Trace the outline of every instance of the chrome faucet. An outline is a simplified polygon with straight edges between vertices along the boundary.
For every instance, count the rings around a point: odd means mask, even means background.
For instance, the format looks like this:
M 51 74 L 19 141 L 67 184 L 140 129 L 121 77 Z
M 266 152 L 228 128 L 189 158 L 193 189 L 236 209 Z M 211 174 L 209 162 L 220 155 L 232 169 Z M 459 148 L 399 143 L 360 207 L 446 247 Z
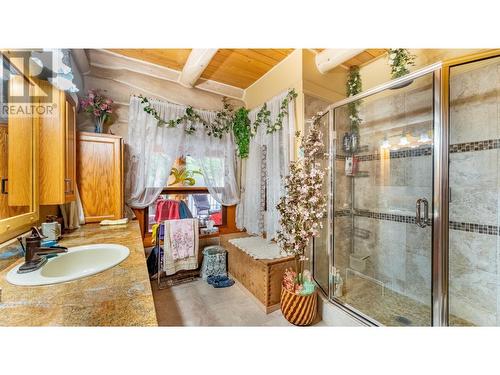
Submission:
M 24 238 L 25 244 L 23 242 L 23 238 L 19 237 L 18 239 L 25 253 L 25 263 L 18 269 L 17 273 L 26 273 L 34 271 L 42 267 L 47 261 L 47 257 L 40 257 L 40 255 L 48 255 L 68 252 L 67 248 L 62 246 L 44 247 L 41 246 L 41 242 L 44 237 L 39 231 L 37 227 L 32 227 L 30 235 Z

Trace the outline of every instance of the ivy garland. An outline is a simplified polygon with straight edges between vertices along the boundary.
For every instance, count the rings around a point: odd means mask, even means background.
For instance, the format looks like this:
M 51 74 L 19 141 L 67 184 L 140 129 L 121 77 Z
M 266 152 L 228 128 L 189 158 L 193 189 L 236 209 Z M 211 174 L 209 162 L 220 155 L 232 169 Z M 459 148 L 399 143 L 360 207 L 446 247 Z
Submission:
M 249 110 L 241 106 L 236 112 L 234 116 L 233 129 L 235 140 L 238 146 L 238 156 L 243 159 L 248 157 L 249 153 L 249 148 L 251 133 L 251 127 L 250 120 L 248 117 Z
M 166 121 L 161 118 L 159 114 L 152 106 L 148 99 L 141 95 L 139 96 L 145 112 L 153 116 L 158 122 L 159 127 L 165 126 L 172 128 L 184 123 L 186 134 L 193 134 L 196 130 L 195 123 L 199 122 L 203 124 L 207 135 L 221 139 L 223 135 L 232 131 L 234 135 L 238 148 L 238 155 L 242 158 L 248 157 L 250 138 L 256 135 L 258 128 L 263 124 L 266 128 L 266 133 L 270 134 L 281 129 L 283 124 L 283 120 L 288 113 L 288 104 L 298 96 L 294 89 L 291 89 L 282 101 L 275 123 L 270 120 L 271 113 L 268 109 L 265 103 L 258 112 L 254 124 L 248 118 L 248 110 L 242 107 L 235 111 L 233 107 L 228 103 L 227 98 L 223 98 L 223 109 L 217 112 L 215 119 L 211 122 L 206 121 L 190 106 L 186 108 L 184 115 L 176 119 Z
M 393 79 L 401 77 L 409 73 L 408 65 L 414 66 L 415 62 L 416 56 L 410 53 L 408 49 L 388 49 L 388 55 L 389 63 L 391 67 L 391 74 Z
M 206 128 L 208 125 L 205 120 L 200 117 L 194 110 L 191 106 L 187 107 L 184 115 L 174 120 L 173 119 L 168 121 L 163 120 L 155 109 L 151 105 L 151 104 L 147 98 L 141 95 L 140 94 L 139 98 L 144 105 L 144 111 L 154 117 L 158 122 L 157 124 L 160 128 L 167 124 L 167 127 L 172 128 L 176 127 L 181 124 L 186 125 L 185 130 L 186 134 L 193 134 L 196 130 L 194 123 L 199 122 L 203 123 Z
M 358 66 L 351 66 L 349 71 L 348 78 L 346 85 L 346 93 L 348 97 L 356 95 L 362 91 L 362 83 Z M 359 107 L 362 101 L 358 100 L 348 104 L 348 114 L 351 125 L 351 129 L 353 133 L 359 133 L 359 125 L 361 124 L 362 120 L 359 115 Z
M 269 134 L 281 129 L 282 127 L 283 120 L 286 115 L 288 115 L 288 106 L 289 102 L 296 98 L 298 94 L 296 93 L 294 89 L 293 89 L 288 92 L 288 93 L 283 100 L 280 106 L 276 121 L 272 126 L 268 126 L 267 129 L 267 133 Z
M 223 135 L 230 132 L 231 130 L 234 118 L 234 109 L 230 103 L 228 103 L 227 98 L 223 96 L 222 100 L 223 104 L 223 109 L 217 112 L 215 120 L 211 124 L 204 123 L 206 131 L 209 136 L 213 136 L 217 138 L 221 139 Z

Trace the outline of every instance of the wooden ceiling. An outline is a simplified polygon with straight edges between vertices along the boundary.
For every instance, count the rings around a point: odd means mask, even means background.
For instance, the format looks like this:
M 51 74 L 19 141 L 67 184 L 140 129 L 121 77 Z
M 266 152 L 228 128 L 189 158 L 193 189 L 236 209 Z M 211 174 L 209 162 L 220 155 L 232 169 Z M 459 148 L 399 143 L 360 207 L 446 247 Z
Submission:
M 387 50 L 385 49 L 366 49 L 366 50 L 362 52 L 353 58 L 343 63 L 342 65 L 348 68 L 355 65 L 360 66 L 365 65 L 381 56 L 381 55 L 385 54 Z
M 239 88 L 246 89 L 291 53 L 294 49 L 219 49 L 202 74 L 201 78 L 218 82 Z M 166 67 L 181 72 L 192 49 L 111 49 L 110 51 L 129 57 Z M 385 53 L 386 49 L 367 49 L 358 55 L 342 64 L 345 68 L 349 68 L 354 65 L 362 66 L 376 59 Z M 319 52 L 324 49 L 314 49 Z
M 201 77 L 207 79 L 219 82 L 244 89 L 248 87 L 291 53 L 294 49 L 219 49 L 203 73 Z M 176 70 L 181 71 L 192 49 L 113 49 L 110 51 L 123 55 L 152 63 Z
M 387 49 L 366 49 L 366 50 L 357 55 L 349 60 L 346 61 L 341 65 L 348 69 L 352 66 L 362 66 L 367 64 L 378 58 L 386 53 Z M 317 48 L 316 47 L 315 52 L 320 52 L 325 49 Z

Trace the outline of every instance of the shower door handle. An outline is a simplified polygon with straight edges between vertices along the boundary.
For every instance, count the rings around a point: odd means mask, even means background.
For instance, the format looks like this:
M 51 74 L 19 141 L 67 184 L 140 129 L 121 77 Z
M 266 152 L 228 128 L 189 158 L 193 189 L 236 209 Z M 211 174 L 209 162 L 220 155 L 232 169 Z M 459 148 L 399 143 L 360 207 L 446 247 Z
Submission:
M 425 198 L 421 198 L 416 201 L 416 210 L 415 223 L 422 228 L 426 227 L 427 225 L 429 211 L 429 207 L 428 202 Z M 421 206 L 423 202 L 424 208 L 424 216 L 422 219 L 421 210 Z

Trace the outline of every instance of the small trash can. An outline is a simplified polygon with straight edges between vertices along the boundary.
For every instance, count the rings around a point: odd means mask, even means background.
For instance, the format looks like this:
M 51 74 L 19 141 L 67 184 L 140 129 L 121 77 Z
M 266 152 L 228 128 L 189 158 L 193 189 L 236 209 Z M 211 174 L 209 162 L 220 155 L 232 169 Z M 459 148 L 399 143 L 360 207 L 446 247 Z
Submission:
M 203 253 L 203 257 L 201 275 L 203 280 L 206 280 L 208 276 L 227 276 L 227 251 L 223 247 L 219 246 L 209 246 L 204 248 Z

